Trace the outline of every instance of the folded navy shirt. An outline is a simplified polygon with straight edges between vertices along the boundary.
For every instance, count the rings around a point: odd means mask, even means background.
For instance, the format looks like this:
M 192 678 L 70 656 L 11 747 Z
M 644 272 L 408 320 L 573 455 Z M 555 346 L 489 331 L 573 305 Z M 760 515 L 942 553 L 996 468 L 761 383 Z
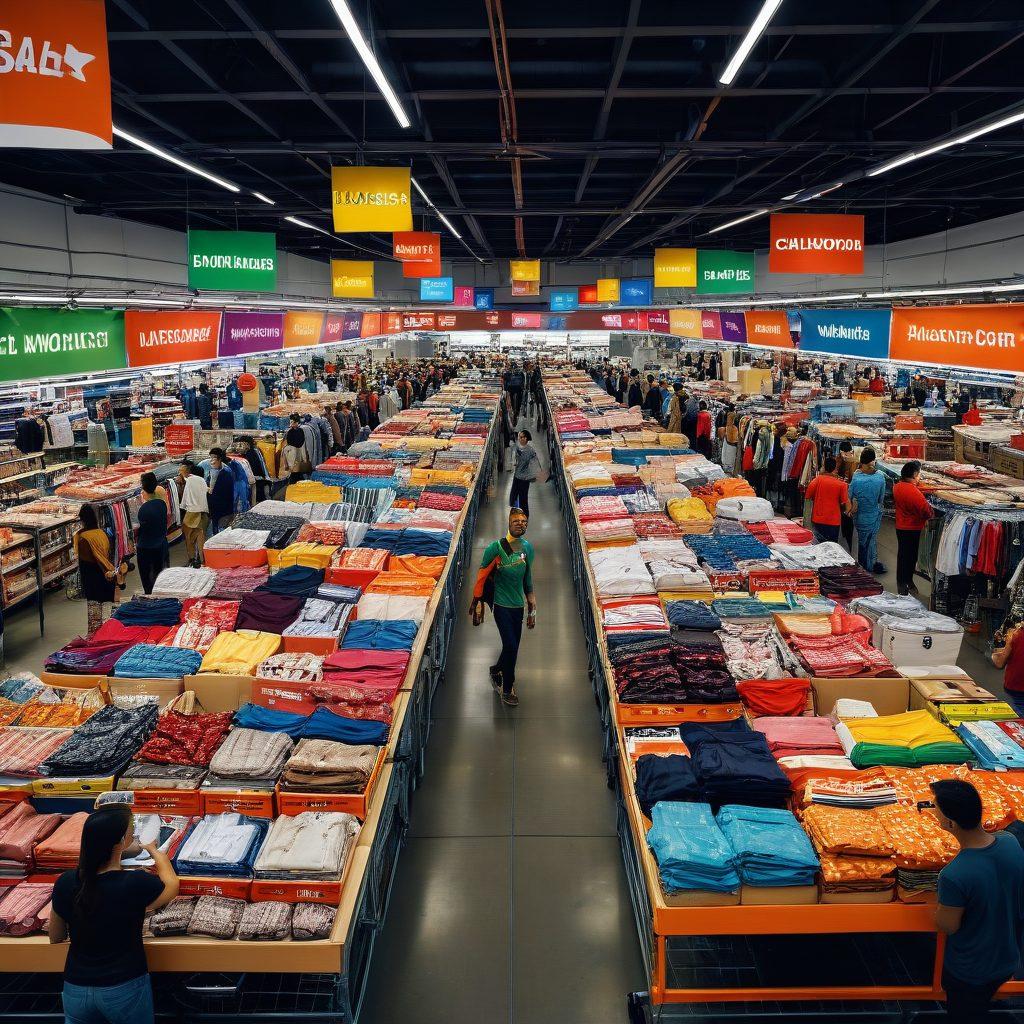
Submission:
M 718 615 L 705 603 L 693 600 L 669 601 L 666 605 L 667 616 L 671 625 L 677 628 L 707 631 L 717 631 L 721 626 L 721 621 Z
M 701 797 L 701 787 L 693 769 L 690 757 L 685 755 L 672 755 L 664 756 L 648 754 L 637 759 L 635 768 L 636 772 L 635 791 L 643 813 L 649 818 L 655 804 L 660 801 L 699 801 Z

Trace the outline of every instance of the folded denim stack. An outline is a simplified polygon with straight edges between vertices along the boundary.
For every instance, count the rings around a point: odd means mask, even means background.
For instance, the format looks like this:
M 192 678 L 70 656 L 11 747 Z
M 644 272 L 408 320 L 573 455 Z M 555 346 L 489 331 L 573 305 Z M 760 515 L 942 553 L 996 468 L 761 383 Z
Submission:
M 127 626 L 175 626 L 179 623 L 182 611 L 182 603 L 177 597 L 157 598 L 136 597 L 127 602 L 117 605 L 112 612 L 112 617 Z M 196 593 L 187 596 L 203 596 Z
M 293 906 L 288 903 L 277 901 L 262 901 L 246 904 L 238 925 L 236 937 L 242 941 L 280 941 L 288 939 L 291 935 L 292 928 Z
M 809 839 L 792 812 L 787 809 L 730 805 L 720 808 L 715 819 L 733 852 L 737 870 L 742 883 L 754 886 L 809 886 L 815 883 L 819 862 Z
M 693 890 L 735 894 L 740 885 L 733 852 L 717 824 L 709 806 L 702 803 L 679 803 L 663 801 L 654 807 L 652 817 L 653 824 L 647 835 L 648 843 L 657 861 L 663 890 L 670 894 Z
M 53 882 L 30 882 L 24 881 L 4 890 L 0 900 L 0 934 L 16 937 L 20 937 L 44 931 L 48 924 Z
M 236 717 L 236 725 L 210 760 L 210 772 L 220 780 L 233 780 L 240 783 L 255 780 L 275 780 L 292 753 L 294 745 L 290 736 L 284 732 L 238 726 Z
M 349 624 L 341 646 L 341 650 L 410 651 L 415 641 L 419 625 L 415 620 L 392 619 L 367 619 L 359 618 Z
M 354 745 L 319 739 L 301 739 L 285 767 L 281 779 L 281 789 L 305 792 L 360 793 L 365 790 L 377 761 L 380 748 L 372 745 Z
M 180 679 L 187 675 L 192 675 L 198 672 L 204 656 L 199 651 L 181 647 L 147 644 L 139 644 L 128 649 L 116 662 L 111 675 L 120 678 Z
M 342 877 L 348 858 L 361 826 L 353 815 L 339 812 L 305 811 L 295 816 L 282 815 L 275 820 L 254 864 L 255 875 L 259 878 L 315 880 L 337 880 Z
M 309 716 L 265 708 L 248 702 L 236 714 L 234 720 L 237 730 L 248 732 L 265 730 L 273 734 L 284 734 L 295 739 L 314 738 L 334 740 L 340 743 L 382 745 L 387 741 L 388 728 L 383 723 L 346 718 L 325 706 L 318 707 Z M 219 775 L 223 774 L 213 762 L 210 768 Z
M 161 571 L 154 584 L 152 594 L 153 598 L 176 598 L 182 600 L 207 596 L 213 588 L 216 576 L 213 570 L 205 568 L 169 567 Z
M 721 626 L 721 619 L 705 602 L 689 600 L 665 602 L 666 613 L 671 626 L 683 630 L 717 631 Z
M 42 775 L 63 777 L 100 776 L 114 774 L 126 767 L 156 727 L 158 712 L 155 704 L 148 704 L 135 709 L 124 709 L 114 706 L 105 707 L 76 729 L 69 739 L 41 763 L 39 769 Z
M 694 770 L 701 784 L 703 798 L 716 809 L 726 804 L 742 804 L 763 807 L 787 807 L 791 789 L 791 783 L 772 755 L 764 736 L 750 729 L 741 719 L 737 722 L 712 725 L 684 725 L 679 728 L 684 741 L 690 749 Z
M 690 757 L 684 754 L 661 755 L 657 754 L 644 754 L 635 761 L 635 792 L 643 813 L 650 819 L 654 807 L 659 801 L 682 802 L 697 802 L 701 801 L 700 786 L 693 769 Z
M 252 877 L 253 864 L 269 827 L 267 819 L 247 818 L 237 813 L 206 815 L 193 826 L 175 856 L 173 865 L 179 874 L 209 876 Z
M 154 733 L 143 745 L 136 756 L 136 761 L 162 765 L 178 765 L 200 767 L 208 767 L 213 755 L 229 732 L 232 717 L 232 713 L 216 713 L 184 714 L 171 710 L 159 716 Z

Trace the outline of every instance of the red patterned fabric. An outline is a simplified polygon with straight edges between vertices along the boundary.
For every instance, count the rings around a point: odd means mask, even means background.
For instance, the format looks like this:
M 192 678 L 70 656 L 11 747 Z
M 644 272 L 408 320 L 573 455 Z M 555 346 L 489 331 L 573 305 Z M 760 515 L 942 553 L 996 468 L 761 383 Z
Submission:
M 233 715 L 229 712 L 221 713 L 186 715 L 171 710 L 160 716 L 154 733 L 136 755 L 136 760 L 162 764 L 176 764 L 201 767 L 208 766 L 212 757 L 228 732 Z

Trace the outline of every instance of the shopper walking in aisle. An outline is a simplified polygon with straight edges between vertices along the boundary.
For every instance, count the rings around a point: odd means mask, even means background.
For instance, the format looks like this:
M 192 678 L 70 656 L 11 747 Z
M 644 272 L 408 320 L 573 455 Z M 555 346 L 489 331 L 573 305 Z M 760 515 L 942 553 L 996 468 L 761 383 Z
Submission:
M 523 392 L 525 384 L 525 375 L 514 361 L 506 372 L 504 380 L 505 389 L 510 398 L 512 413 L 512 423 L 513 427 L 517 426 L 522 406 Z
M 952 778 L 929 784 L 935 801 L 922 801 L 917 808 L 931 807 L 941 828 L 956 838 L 961 850 L 939 874 L 935 924 L 946 936 L 941 983 L 946 993 L 946 1015 L 957 1024 L 977 1024 L 987 1018 L 995 991 L 1019 970 L 1021 962 L 1021 943 L 1024 936 L 1024 851 L 1015 837 L 1007 832 L 988 833 L 982 826 L 983 804 L 977 789 L 968 782 Z
M 146 472 L 141 475 L 142 503 L 137 514 L 139 527 L 136 539 L 136 551 L 140 578 L 145 594 L 149 595 L 152 591 L 156 578 L 167 565 L 169 556 L 167 537 L 167 504 L 163 497 L 159 496 L 157 479 L 154 473 Z
M 184 471 L 184 481 L 180 505 L 182 512 L 182 526 L 189 565 L 197 566 L 201 564 L 203 547 L 209 523 L 209 496 L 207 484 L 202 470 L 193 463 L 185 461 L 179 469 L 179 476 Z
M 70 942 L 64 969 L 63 1001 L 66 1024 L 150 1024 L 154 1019 L 153 995 L 142 936 L 144 915 L 170 903 L 179 893 L 179 880 L 167 856 L 153 842 L 140 847 L 135 838 L 135 819 L 129 805 L 110 803 L 91 812 L 83 827 L 78 868 L 63 873 L 54 884 L 48 932 L 50 943 Z M 125 852 L 144 849 L 152 857 L 155 874 L 142 870 L 122 870 L 121 859 Z
M 853 451 L 852 443 L 844 439 L 839 446 L 837 460 L 837 476 L 848 484 L 852 479 L 857 468 L 857 459 Z M 853 540 L 854 524 L 851 514 L 843 513 L 841 527 L 841 534 L 850 553 L 854 555 Z
M 900 595 L 906 595 L 912 590 L 916 591 L 914 575 L 919 553 L 921 534 L 935 513 L 919 488 L 921 465 L 919 461 L 913 460 L 904 464 L 901 471 L 901 480 L 893 486 L 893 498 L 895 509 L 895 523 L 897 538 L 897 590 Z
M 83 504 L 78 511 L 81 528 L 75 539 L 82 597 L 87 601 L 87 634 L 91 635 L 101 626 L 106 617 L 106 607 L 115 603 L 117 582 L 110 538 L 99 526 L 97 510 L 92 504 Z
M 532 444 L 532 433 L 528 430 L 521 430 L 518 435 L 515 450 L 515 463 L 509 501 L 510 507 L 520 509 L 529 516 L 529 494 L 530 484 L 539 477 L 540 463 L 537 451 Z
M 712 452 L 712 431 L 713 425 L 706 401 L 700 401 L 695 426 L 695 450 L 710 460 Z
M 677 434 L 682 432 L 683 411 L 685 404 L 685 394 L 680 383 L 673 384 L 674 393 L 670 400 L 668 410 L 668 432 Z
M 211 449 L 208 461 L 208 500 L 211 534 L 215 535 L 228 524 L 221 520 L 231 520 L 234 512 L 234 479 L 230 469 L 225 465 L 226 455 L 222 448 L 216 447 Z
M 993 638 L 994 649 L 991 655 L 991 661 L 996 668 L 1004 669 L 1003 685 L 1008 703 L 1012 705 L 1019 717 L 1024 717 L 1024 624 L 1015 619 L 1004 622 Z
M 877 536 L 881 526 L 885 491 L 885 479 L 877 469 L 875 451 L 866 446 L 861 453 L 858 470 L 853 476 L 848 488 L 851 507 L 850 516 L 857 532 L 857 556 L 859 564 L 869 572 L 880 574 L 886 572 L 886 567 L 877 561 Z
M 522 509 L 512 508 L 509 514 L 507 535 L 485 549 L 474 589 L 470 611 L 475 626 L 483 622 L 485 604 L 493 604 L 493 614 L 502 644 L 497 662 L 489 668 L 492 685 L 507 706 L 517 706 L 519 702 L 515 689 L 515 671 L 522 634 L 525 603 L 527 609 L 526 624 L 532 630 L 536 622 L 536 602 L 532 580 L 533 548 L 525 538 L 529 517 Z
M 659 383 L 652 374 L 647 375 L 648 387 L 643 403 L 643 410 L 655 422 L 661 423 L 661 418 L 664 395 Z
M 842 514 L 849 511 L 850 506 L 847 483 L 836 476 L 837 462 L 834 456 L 827 456 L 823 464 L 823 471 L 812 480 L 806 491 L 805 498 L 812 502 L 812 524 L 815 537 L 819 542 L 828 541 L 836 542 L 839 538 Z
M 643 399 L 639 371 L 635 369 L 631 369 L 629 377 L 629 382 L 626 405 L 631 408 L 641 406 Z

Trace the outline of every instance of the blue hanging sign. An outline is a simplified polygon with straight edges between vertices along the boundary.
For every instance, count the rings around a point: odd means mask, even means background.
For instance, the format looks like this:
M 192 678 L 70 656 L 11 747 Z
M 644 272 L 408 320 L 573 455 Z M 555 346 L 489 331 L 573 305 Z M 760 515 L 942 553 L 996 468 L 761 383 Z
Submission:
M 885 360 L 889 354 L 891 310 L 887 309 L 869 310 L 822 310 L 800 311 L 801 324 L 800 347 L 801 352 L 815 352 L 852 357 L 860 359 Z
M 644 306 L 652 304 L 653 279 L 623 279 L 620 283 L 620 304 Z
M 431 302 L 452 302 L 454 297 L 454 285 L 452 277 L 420 278 L 420 300 Z
M 562 312 L 578 310 L 578 291 L 574 288 L 563 290 L 552 290 L 549 294 L 549 310 Z

